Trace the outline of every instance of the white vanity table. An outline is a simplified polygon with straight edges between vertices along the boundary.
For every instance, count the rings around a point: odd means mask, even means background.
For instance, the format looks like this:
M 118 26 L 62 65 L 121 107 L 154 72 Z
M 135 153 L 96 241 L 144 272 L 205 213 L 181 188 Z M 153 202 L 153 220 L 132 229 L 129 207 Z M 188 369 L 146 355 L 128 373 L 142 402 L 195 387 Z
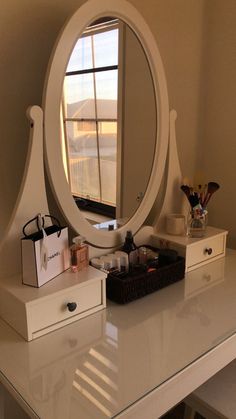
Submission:
M 108 253 L 122 244 L 127 230 L 138 232 L 145 239 L 158 232 L 165 215 L 170 212 L 179 212 L 182 193 L 180 189 L 181 174 L 177 157 L 175 139 L 175 127 L 176 111 L 169 111 L 167 88 L 163 66 L 156 42 L 149 27 L 135 8 L 124 0 L 91 0 L 84 3 L 66 24 L 55 47 L 48 71 L 42 108 L 35 106 L 30 109 L 30 143 L 24 176 L 15 208 L 0 245 L 1 315 L 24 323 L 23 308 L 16 309 L 16 300 L 22 300 L 27 306 L 37 307 L 39 298 L 45 299 L 44 290 L 49 289 L 50 298 L 55 306 L 58 297 L 74 286 L 66 274 L 58 289 L 54 289 L 53 282 L 44 288 L 24 293 L 20 279 L 21 264 L 19 240 L 22 226 L 37 213 L 49 213 L 44 181 L 44 161 L 46 161 L 51 188 L 59 210 L 73 232 L 83 234 L 90 246 L 91 256 Z M 45 419 L 102 419 L 111 417 L 133 419 L 155 419 L 167 411 L 234 358 L 236 353 L 236 282 L 236 252 L 230 250 L 225 257 L 215 260 L 224 253 L 225 233 L 220 234 L 220 246 L 214 261 L 187 273 L 185 279 L 164 289 L 124 306 L 109 303 L 106 309 L 104 294 L 100 293 L 100 300 L 90 303 L 88 316 L 70 324 L 66 316 L 62 318 L 56 312 L 56 318 L 48 308 L 46 319 L 43 305 L 35 314 L 36 329 L 21 332 L 26 339 L 31 339 L 34 331 L 36 339 L 27 342 L 2 320 L 0 320 L 0 381 L 30 416 Z M 74 202 L 62 162 L 60 143 L 61 133 L 61 98 L 66 66 L 74 44 L 85 28 L 97 19 L 111 16 L 120 19 L 133 31 L 145 53 L 152 79 L 156 105 L 154 111 L 156 116 L 155 149 L 144 196 L 137 209 L 117 231 L 98 230 L 88 223 Z M 165 194 L 161 212 L 151 226 L 142 227 L 156 200 L 165 170 L 168 149 L 168 169 Z M 62 328 L 42 336 L 40 331 L 56 322 Z M 3 289 L 12 296 L 5 299 Z M 104 283 L 104 274 L 97 280 Z M 93 270 L 91 285 L 96 275 Z M 100 306 L 95 314 L 94 306 Z
M 109 303 L 107 308 L 61 329 L 28 343 L 2 321 L 0 325 L 0 361 L 1 381 L 30 415 L 44 419 L 103 419 L 109 417 L 140 419 L 155 419 L 163 414 L 233 359 L 236 353 L 236 284 L 235 280 L 236 264 L 236 251 L 228 250 L 226 257 L 206 265 L 186 274 L 185 279 L 160 291 L 124 306 Z

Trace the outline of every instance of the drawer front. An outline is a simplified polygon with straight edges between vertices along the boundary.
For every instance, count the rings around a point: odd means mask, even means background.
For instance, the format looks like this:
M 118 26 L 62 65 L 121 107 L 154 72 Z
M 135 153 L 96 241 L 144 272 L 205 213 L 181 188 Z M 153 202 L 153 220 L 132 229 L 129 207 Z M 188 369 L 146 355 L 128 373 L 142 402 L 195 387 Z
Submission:
M 185 288 L 185 298 L 190 298 L 202 292 L 204 292 L 208 289 L 224 281 L 225 267 L 225 258 L 221 258 L 213 263 L 207 264 L 197 269 L 186 275 L 184 284 Z
M 225 235 L 219 235 L 205 240 L 201 240 L 197 243 L 187 248 L 187 263 L 188 267 L 190 267 L 202 262 L 209 261 L 215 257 L 220 255 L 222 254 L 223 255 L 225 251 Z
M 34 332 L 67 319 L 74 317 L 102 304 L 102 281 L 96 281 L 81 287 L 81 286 L 77 288 L 73 287 L 73 290 L 66 290 L 64 293 L 31 306 L 29 315 L 30 315 L 31 330 Z M 76 308 L 72 311 L 70 311 L 67 305 L 69 303 L 76 303 Z

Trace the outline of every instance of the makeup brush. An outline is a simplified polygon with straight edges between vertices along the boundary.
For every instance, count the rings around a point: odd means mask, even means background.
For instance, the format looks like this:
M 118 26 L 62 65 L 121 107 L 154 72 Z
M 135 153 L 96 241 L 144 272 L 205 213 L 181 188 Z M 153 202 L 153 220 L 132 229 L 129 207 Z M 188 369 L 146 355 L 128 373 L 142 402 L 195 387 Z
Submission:
M 200 203 L 202 207 L 203 205 L 203 203 L 206 196 L 208 185 L 206 184 L 202 185 L 201 184 L 200 199 Z
M 191 193 L 188 199 L 189 199 L 189 202 L 192 208 L 193 208 L 198 205 L 199 205 L 199 197 L 197 193 L 193 193 L 192 195 Z
M 196 192 L 195 193 L 193 188 L 187 185 L 181 185 L 181 189 L 185 194 L 192 208 L 199 204 L 199 198 L 197 193 Z
M 213 193 L 215 193 L 220 187 L 220 185 L 218 183 L 214 182 L 209 182 L 207 188 L 207 192 L 204 198 L 203 204 L 202 205 L 204 209 L 207 205 Z
M 190 187 L 188 185 L 184 184 L 182 186 L 181 184 L 181 189 L 185 194 L 187 197 L 188 199 L 190 195 Z
M 199 170 L 195 172 L 193 179 L 193 184 L 197 186 L 197 187 L 201 186 L 202 187 L 206 182 L 206 176 L 204 172 L 200 170 Z
M 197 187 L 197 191 L 199 195 L 200 196 L 202 192 L 202 184 L 198 184 Z

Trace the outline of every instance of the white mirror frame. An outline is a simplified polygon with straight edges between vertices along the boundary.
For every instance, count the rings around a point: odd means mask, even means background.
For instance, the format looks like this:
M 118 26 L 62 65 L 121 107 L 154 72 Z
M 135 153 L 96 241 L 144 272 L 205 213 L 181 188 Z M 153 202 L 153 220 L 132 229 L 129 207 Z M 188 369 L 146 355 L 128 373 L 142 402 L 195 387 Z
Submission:
M 132 230 L 134 235 L 140 228 L 147 217 L 156 198 L 164 171 L 168 145 L 169 123 L 169 108 L 166 81 L 163 65 L 155 39 L 149 27 L 137 9 L 125 0 L 87 0 L 74 14 L 65 25 L 61 32 L 57 41 L 50 60 L 44 90 L 43 108 L 44 112 L 44 136 L 46 155 L 46 163 L 50 181 L 57 203 L 68 223 L 77 233 L 82 234 L 91 245 L 104 248 L 110 248 L 119 245 L 123 240 L 127 230 Z M 117 230 L 111 231 L 97 230 L 85 219 L 75 203 L 70 191 L 64 170 L 59 143 L 61 134 L 60 107 L 64 77 L 68 61 L 74 46 L 77 40 L 87 26 L 95 20 L 105 16 L 115 16 L 129 25 L 139 40 L 146 54 L 152 76 L 157 106 L 156 113 L 157 122 L 156 145 L 152 169 L 148 185 L 143 199 L 138 209 L 128 222 Z

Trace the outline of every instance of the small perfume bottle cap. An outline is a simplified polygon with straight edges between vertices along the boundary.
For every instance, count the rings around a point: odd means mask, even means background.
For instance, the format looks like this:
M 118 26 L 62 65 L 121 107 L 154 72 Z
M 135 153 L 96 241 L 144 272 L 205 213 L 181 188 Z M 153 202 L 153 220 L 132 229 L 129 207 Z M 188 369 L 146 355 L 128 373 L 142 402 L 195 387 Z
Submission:
M 84 237 L 80 235 L 77 236 L 72 239 L 72 242 L 76 244 L 77 245 L 79 245 L 83 243 L 84 241 Z
M 120 259 L 120 266 L 121 270 L 125 270 L 128 271 L 129 267 L 129 258 L 127 253 L 122 251 L 115 251 L 115 255 L 119 257 Z
M 118 269 L 116 270 L 120 270 L 120 259 L 119 255 L 115 254 L 116 253 L 112 253 L 107 255 L 112 261 L 112 267 Z

